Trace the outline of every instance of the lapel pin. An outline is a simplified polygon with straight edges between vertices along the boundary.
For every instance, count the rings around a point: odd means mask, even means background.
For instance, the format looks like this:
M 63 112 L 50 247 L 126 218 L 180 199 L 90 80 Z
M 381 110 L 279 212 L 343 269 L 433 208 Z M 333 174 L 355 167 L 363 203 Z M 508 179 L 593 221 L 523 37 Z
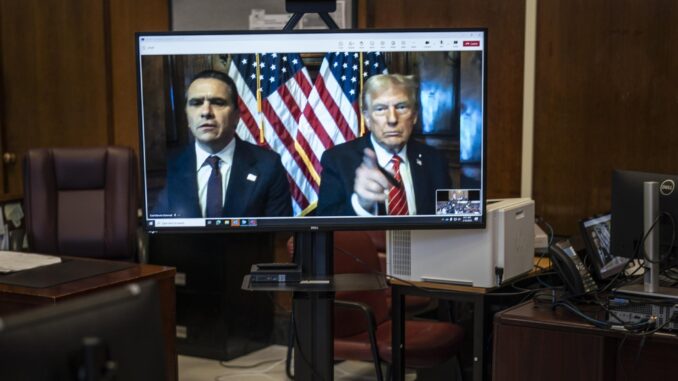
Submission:
M 246 179 L 249 181 L 253 182 L 256 181 L 257 177 L 257 176 L 251 173 L 249 174 L 248 174 Z
M 416 161 L 417 165 L 422 166 L 422 162 L 421 158 L 417 158 Z

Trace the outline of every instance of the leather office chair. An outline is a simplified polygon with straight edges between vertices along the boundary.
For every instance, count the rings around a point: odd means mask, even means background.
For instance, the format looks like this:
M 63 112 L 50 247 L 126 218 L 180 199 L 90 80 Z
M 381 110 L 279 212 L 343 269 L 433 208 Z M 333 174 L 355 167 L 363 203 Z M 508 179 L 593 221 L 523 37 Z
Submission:
M 381 360 L 390 363 L 392 356 L 391 337 L 392 323 L 387 302 L 388 296 L 387 290 L 371 291 L 337 292 L 335 298 L 334 355 L 336 359 L 368 361 L 373 361 L 378 379 L 382 381 Z M 463 339 L 463 331 L 461 327 L 452 323 L 435 321 L 405 320 L 405 361 L 408 368 L 429 368 L 443 363 L 458 353 Z M 366 232 L 334 232 L 334 274 L 347 273 L 369 273 L 380 270 L 377 250 Z
M 137 167 L 134 151 L 125 147 L 102 147 L 98 148 L 51 148 L 30 150 L 24 159 L 24 205 L 28 243 L 31 251 L 42 253 L 112 259 L 134 260 L 137 249 L 136 235 L 137 221 Z

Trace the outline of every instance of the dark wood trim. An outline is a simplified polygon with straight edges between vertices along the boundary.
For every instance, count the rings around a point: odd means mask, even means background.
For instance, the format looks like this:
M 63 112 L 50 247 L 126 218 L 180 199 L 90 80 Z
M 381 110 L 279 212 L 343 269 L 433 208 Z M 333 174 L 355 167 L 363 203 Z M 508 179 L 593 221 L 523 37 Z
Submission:
M 0 28 L 0 193 L 5 193 L 9 191 L 8 177 L 6 174 L 4 161 L 1 160 L 1 156 L 6 152 L 7 147 L 5 147 L 6 135 L 5 129 L 6 121 L 6 116 L 4 111 L 5 99 L 5 95 L 4 93 L 5 85 L 4 81 L 5 71 L 3 49 L 2 28 Z M 2 22 L 2 7 L 0 4 L 0 25 Z
M 106 71 L 106 102 L 108 106 L 106 110 L 106 132 L 108 145 L 115 145 L 115 125 L 114 104 L 113 81 L 112 74 L 113 70 L 112 59 L 113 55 L 112 50 L 112 40 L 111 5 L 111 0 L 102 0 L 103 18 L 104 56 L 104 64 Z

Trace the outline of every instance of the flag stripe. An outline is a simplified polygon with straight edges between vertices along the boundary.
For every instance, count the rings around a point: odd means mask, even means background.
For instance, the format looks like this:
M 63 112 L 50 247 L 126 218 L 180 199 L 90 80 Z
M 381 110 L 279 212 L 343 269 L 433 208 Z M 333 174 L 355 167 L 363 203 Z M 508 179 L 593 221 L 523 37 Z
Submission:
M 314 173 L 314 180 L 317 180 L 312 183 L 317 192 L 319 188 L 320 178 L 318 174 L 322 171 L 321 165 L 317 155 L 313 154 L 313 151 L 303 134 L 297 134 L 297 150 L 302 157 L 307 156 L 304 160 L 307 166 L 311 167 L 315 169 Z
M 259 141 L 259 137 L 260 131 L 257 123 L 249 109 L 241 97 L 238 97 L 239 105 L 240 117 L 245 126 L 247 130 L 251 135 L 255 142 Z
M 343 114 L 337 105 L 332 95 L 325 85 L 325 82 L 322 76 L 318 76 L 315 85 L 318 90 L 321 100 L 329 112 L 335 122 L 345 141 L 353 140 L 355 136 L 349 124 L 346 120 Z
M 275 112 L 269 100 L 267 99 L 262 104 L 262 111 L 273 130 L 277 135 L 278 140 L 282 143 L 282 147 L 274 147 L 274 150 L 281 154 L 283 150 L 290 155 L 292 160 L 295 162 L 306 181 L 313 182 L 313 177 L 303 161 L 299 156 L 295 147 L 294 140 L 284 126 L 279 117 L 279 114 Z M 292 176 L 296 180 L 296 176 Z

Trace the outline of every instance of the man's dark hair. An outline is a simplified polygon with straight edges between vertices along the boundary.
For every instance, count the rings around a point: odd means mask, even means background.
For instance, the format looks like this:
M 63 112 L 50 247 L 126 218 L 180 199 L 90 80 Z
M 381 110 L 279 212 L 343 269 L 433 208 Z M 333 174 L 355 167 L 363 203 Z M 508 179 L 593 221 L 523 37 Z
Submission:
M 220 71 L 212 70 L 205 70 L 195 75 L 191 80 L 189 87 L 195 81 L 199 79 L 215 79 L 223 82 L 229 87 L 230 91 L 230 95 L 232 104 L 237 108 L 238 103 L 237 101 L 238 95 L 235 84 L 232 78 L 225 73 Z

